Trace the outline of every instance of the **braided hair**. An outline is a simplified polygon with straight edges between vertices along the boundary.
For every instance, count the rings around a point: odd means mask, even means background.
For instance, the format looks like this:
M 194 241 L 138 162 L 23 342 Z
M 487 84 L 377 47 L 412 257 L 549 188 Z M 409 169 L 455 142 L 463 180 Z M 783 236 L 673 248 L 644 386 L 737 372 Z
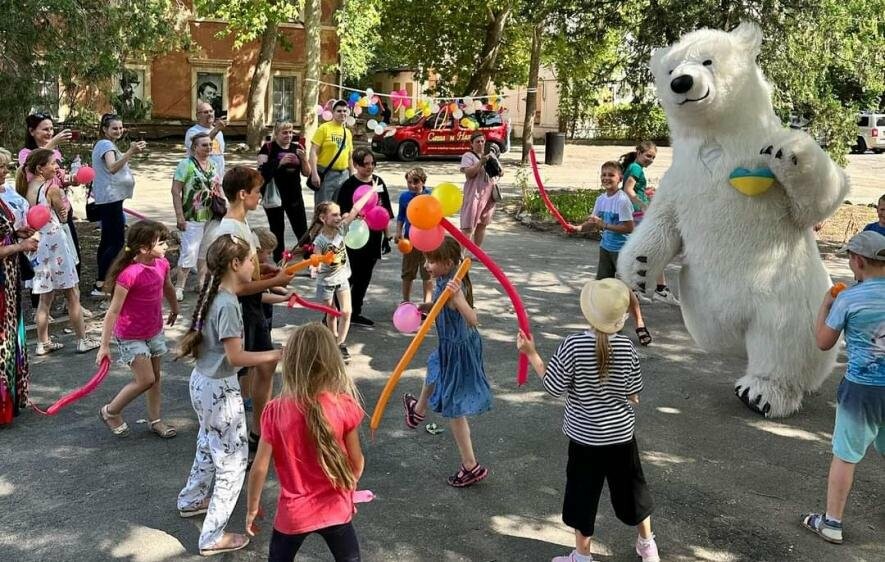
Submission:
M 251 250 L 247 242 L 233 235 L 220 235 L 209 247 L 207 253 L 207 272 L 202 284 L 200 293 L 195 307 L 190 329 L 181 340 L 179 351 L 176 358 L 191 357 L 195 359 L 199 358 L 200 349 L 203 339 L 203 332 L 204 322 L 212 303 L 217 295 L 221 283 L 230 269 L 232 263 L 235 259 L 242 262 L 249 258 Z
M 142 220 L 130 226 L 127 232 L 125 246 L 120 251 L 109 269 L 104 282 L 103 290 L 113 297 L 117 279 L 124 269 L 133 263 L 135 259 L 139 254 L 140 250 L 145 249 L 149 251 L 159 242 L 167 239 L 169 232 L 164 224 L 152 220 Z

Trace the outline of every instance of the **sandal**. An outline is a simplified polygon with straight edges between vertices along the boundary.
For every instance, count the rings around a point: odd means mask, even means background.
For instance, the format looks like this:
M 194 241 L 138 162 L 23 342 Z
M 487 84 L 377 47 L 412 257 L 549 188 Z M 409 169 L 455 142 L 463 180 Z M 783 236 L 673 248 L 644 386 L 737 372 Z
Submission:
M 128 424 L 124 421 L 119 425 L 115 427 L 110 424 L 110 418 L 121 418 L 121 414 L 113 415 L 109 414 L 107 404 L 100 409 L 99 414 L 101 420 L 111 431 L 116 437 L 126 437 L 129 435 L 130 431 Z
M 469 470 L 462 464 L 455 475 L 448 477 L 447 482 L 451 487 L 461 488 L 470 486 L 486 478 L 489 472 L 487 468 L 478 463 L 473 468 Z
M 425 419 L 425 416 L 416 412 L 415 407 L 417 403 L 417 399 L 412 395 L 408 393 L 405 393 L 402 398 L 404 410 L 405 410 L 405 423 L 409 428 L 414 429 Z
M 163 439 L 169 439 L 174 438 L 177 434 L 175 427 L 168 425 L 161 419 L 157 419 L 149 422 L 149 427 L 151 431 Z
M 833 521 L 828 520 L 824 514 L 820 513 L 810 513 L 803 516 L 801 523 L 802 526 L 821 537 L 825 541 L 835 544 L 842 544 L 843 540 L 842 535 L 842 525 Z
M 228 536 L 232 537 L 230 546 L 221 547 L 215 546 L 208 548 L 200 549 L 200 554 L 203 556 L 210 556 L 218 554 L 240 550 L 247 546 L 250 542 L 250 539 L 244 535 L 235 533 L 225 533 L 220 541 L 216 545 L 223 541 Z
M 639 340 L 640 345 L 644 346 L 648 346 L 652 342 L 652 338 L 648 330 L 645 326 L 637 327 L 635 331 Z

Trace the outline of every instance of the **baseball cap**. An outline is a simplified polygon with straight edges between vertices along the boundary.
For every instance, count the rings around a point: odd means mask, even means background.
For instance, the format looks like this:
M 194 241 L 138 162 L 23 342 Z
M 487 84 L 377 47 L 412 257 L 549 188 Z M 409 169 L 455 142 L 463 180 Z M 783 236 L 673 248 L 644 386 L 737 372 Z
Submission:
M 881 261 L 885 261 L 885 236 L 875 231 L 870 230 L 860 232 L 850 239 L 844 247 L 840 248 L 839 253 L 851 252 L 869 259 Z

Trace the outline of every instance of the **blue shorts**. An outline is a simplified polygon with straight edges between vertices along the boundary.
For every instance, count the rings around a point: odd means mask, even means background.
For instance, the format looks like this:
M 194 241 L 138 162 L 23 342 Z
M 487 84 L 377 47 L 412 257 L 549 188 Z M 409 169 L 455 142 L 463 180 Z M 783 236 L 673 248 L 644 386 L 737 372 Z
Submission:
M 332 301 L 334 297 L 342 292 L 351 290 L 349 284 L 346 283 L 342 284 L 329 285 L 323 284 L 317 284 L 316 295 L 317 300 L 324 302 Z
M 860 462 L 870 445 L 874 444 L 879 455 L 885 455 L 885 387 L 859 384 L 843 379 L 837 391 L 837 403 L 835 425 L 833 436 L 833 455 L 844 461 L 853 464 Z
M 161 332 L 147 340 L 125 340 L 114 337 L 114 340 L 118 348 L 120 363 L 130 366 L 136 357 L 143 356 L 150 358 L 159 357 L 167 353 L 167 349 L 164 332 Z

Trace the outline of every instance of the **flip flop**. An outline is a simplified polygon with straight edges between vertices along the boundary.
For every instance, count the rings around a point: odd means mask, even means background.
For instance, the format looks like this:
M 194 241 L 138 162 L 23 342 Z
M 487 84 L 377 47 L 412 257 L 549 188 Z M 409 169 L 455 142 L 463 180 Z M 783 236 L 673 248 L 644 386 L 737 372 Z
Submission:
M 250 543 L 250 539 L 244 535 L 238 534 L 233 535 L 238 538 L 234 545 L 228 547 L 200 549 L 200 554 L 203 556 L 211 556 L 228 552 L 231 552 L 243 549 Z
M 432 435 L 437 435 L 445 431 L 444 428 L 440 428 L 436 423 L 427 423 L 425 427 L 426 432 Z

